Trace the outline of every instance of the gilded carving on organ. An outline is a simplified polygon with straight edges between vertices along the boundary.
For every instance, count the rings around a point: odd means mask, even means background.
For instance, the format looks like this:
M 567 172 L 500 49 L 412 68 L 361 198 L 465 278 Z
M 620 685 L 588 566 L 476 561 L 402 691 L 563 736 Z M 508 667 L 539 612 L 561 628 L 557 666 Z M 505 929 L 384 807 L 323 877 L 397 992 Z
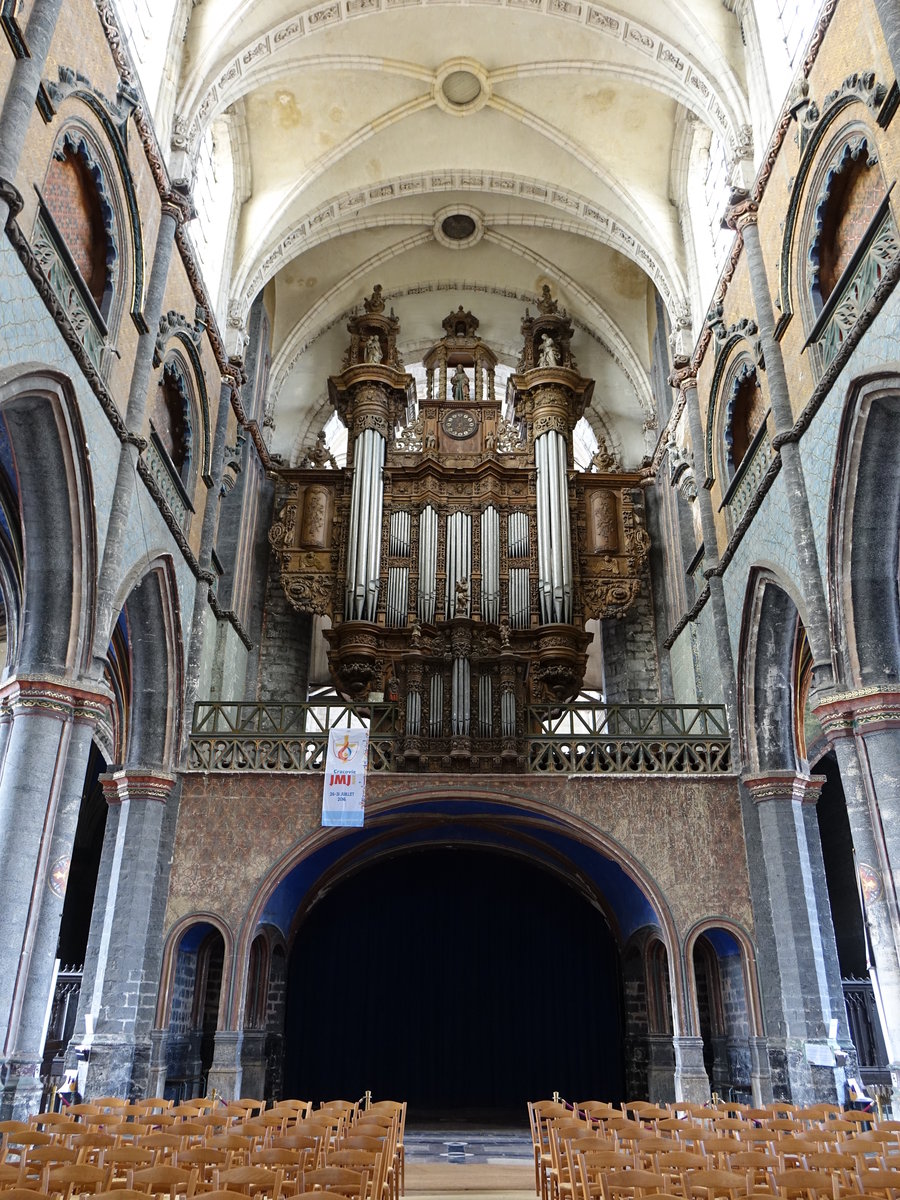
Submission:
M 326 520 L 328 493 L 326 488 L 314 487 L 307 488 L 304 500 L 303 519 L 301 527 L 301 543 L 306 546 L 325 547 Z
M 610 490 L 595 490 L 590 498 L 591 520 L 594 553 L 599 554 L 615 553 L 619 547 L 618 511 L 615 493 Z

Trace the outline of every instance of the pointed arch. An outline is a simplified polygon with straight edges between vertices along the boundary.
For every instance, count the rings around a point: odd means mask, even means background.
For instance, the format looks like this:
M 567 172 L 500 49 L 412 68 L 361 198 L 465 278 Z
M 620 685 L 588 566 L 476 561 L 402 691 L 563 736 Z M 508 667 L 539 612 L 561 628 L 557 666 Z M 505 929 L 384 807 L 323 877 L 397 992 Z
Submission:
M 39 363 L 0 371 L 0 414 L 5 425 L 18 502 L 22 552 L 22 589 L 16 660 L 10 666 L 18 672 L 44 672 L 58 675 L 77 674 L 88 665 L 97 563 L 93 492 L 85 439 L 72 383 L 64 374 Z

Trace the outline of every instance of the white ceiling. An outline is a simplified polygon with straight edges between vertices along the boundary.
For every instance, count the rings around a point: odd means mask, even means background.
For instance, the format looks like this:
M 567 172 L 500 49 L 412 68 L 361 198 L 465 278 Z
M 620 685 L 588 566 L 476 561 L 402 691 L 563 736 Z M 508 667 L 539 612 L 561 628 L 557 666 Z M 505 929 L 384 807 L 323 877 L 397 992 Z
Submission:
M 235 237 L 229 312 L 235 325 L 263 286 L 273 321 L 273 450 L 288 459 L 312 439 L 327 417 L 326 377 L 340 368 L 347 316 L 379 282 L 401 321 L 400 352 L 412 363 L 441 335 L 441 319 L 460 304 L 480 317 L 480 332 L 504 363 L 513 365 L 521 343 L 519 322 L 546 282 L 576 322 L 575 350 L 582 373 L 596 379 L 591 424 L 607 436 L 627 467 L 638 464 L 656 437 L 649 381 L 656 289 L 673 316 L 689 309 L 689 268 L 675 199 L 685 121 L 705 123 L 727 147 L 749 121 L 738 24 L 721 0 L 627 0 L 618 9 L 577 0 L 331 0 L 297 6 L 284 0 L 199 0 L 189 22 L 176 110 L 196 144 L 212 120 L 228 121 L 245 197 Z M 447 212 L 469 212 L 479 227 L 470 245 L 449 247 L 435 238 L 435 226 Z

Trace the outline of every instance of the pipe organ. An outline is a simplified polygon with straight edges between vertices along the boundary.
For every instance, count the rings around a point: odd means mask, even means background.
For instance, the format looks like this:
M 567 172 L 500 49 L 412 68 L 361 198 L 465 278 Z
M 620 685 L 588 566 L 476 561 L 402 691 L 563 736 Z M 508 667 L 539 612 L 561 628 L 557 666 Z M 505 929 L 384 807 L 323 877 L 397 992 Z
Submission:
M 328 616 L 329 664 L 337 691 L 361 701 L 381 691 L 399 703 L 402 759 L 413 769 L 519 769 L 527 706 L 532 701 L 564 702 L 577 694 L 585 672 L 589 618 L 620 619 L 641 590 L 649 541 L 642 525 L 641 474 L 574 470 L 571 432 L 591 399 L 593 382 L 580 376 L 571 350 L 572 324 L 545 287 L 535 315 L 525 311 L 522 354 L 503 398 L 495 394 L 496 357 L 478 333 L 478 319 L 461 307 L 443 321 L 444 335 L 423 358 L 427 385 L 416 409 L 415 386 L 397 353 L 398 320 L 377 289 L 348 324 L 350 341 L 340 373 L 329 378 L 329 396 L 348 429 L 348 466 L 338 470 L 313 457 L 312 465 L 280 472 L 284 498 L 269 534 L 287 597 L 298 611 Z

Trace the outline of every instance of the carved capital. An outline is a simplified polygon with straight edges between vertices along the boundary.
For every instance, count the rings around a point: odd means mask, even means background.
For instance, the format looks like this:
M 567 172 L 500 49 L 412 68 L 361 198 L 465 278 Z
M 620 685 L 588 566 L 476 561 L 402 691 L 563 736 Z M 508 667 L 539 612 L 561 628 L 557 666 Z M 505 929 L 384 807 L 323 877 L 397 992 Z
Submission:
M 868 733 L 900 728 L 900 690 L 875 686 L 842 693 L 834 693 L 823 697 L 814 703 L 813 710 L 827 737 L 831 740 L 858 733 L 864 736 Z
M 808 776 L 792 771 L 778 771 L 774 770 L 758 775 L 743 775 L 742 780 L 756 804 L 771 800 L 776 800 L 808 804 L 815 804 L 826 780 L 825 776 L 818 775 Z
M 0 690 L 0 707 L 14 716 L 29 714 L 54 717 L 62 721 L 68 720 L 95 725 L 108 718 L 113 695 L 104 686 L 96 683 L 81 685 L 51 676 L 20 676 L 11 677 Z
M 682 393 L 697 386 L 697 369 L 689 359 L 683 356 L 677 356 L 674 361 L 672 371 L 668 378 L 669 385 L 674 389 Z
M 757 224 L 759 204 L 748 193 L 742 190 L 736 189 L 732 191 L 731 200 L 723 219 L 723 224 L 727 227 L 740 232 L 749 225 Z
M 134 766 L 101 775 L 100 781 L 105 799 L 110 806 L 133 800 L 148 800 L 166 804 L 176 781 L 176 776 L 157 768 Z

